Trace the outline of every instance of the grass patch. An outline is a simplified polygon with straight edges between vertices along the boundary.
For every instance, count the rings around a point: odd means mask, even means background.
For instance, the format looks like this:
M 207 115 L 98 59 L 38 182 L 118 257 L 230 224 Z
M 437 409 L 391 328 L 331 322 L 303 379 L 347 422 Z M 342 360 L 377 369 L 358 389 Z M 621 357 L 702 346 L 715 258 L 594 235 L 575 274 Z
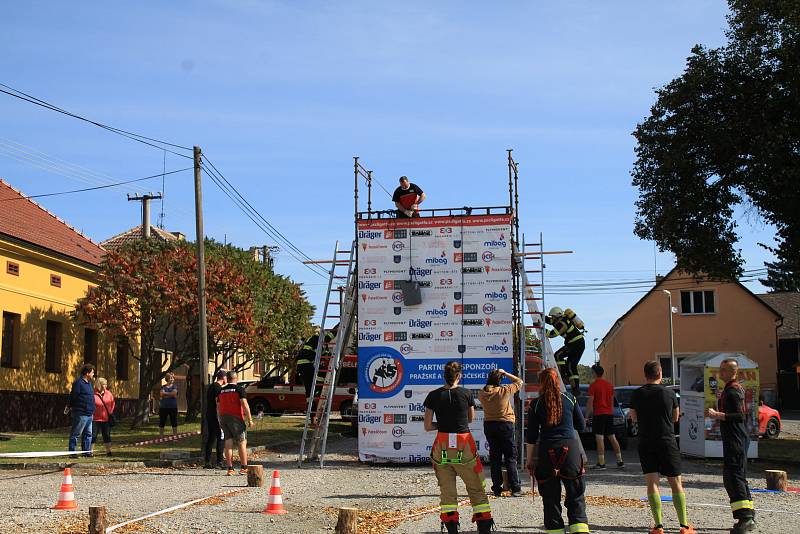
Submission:
M 780 439 L 759 440 L 758 446 L 759 448 L 759 459 L 763 461 L 772 461 L 782 463 L 789 463 L 796 464 L 800 462 L 800 458 L 798 458 L 798 447 L 800 447 L 800 440 L 779 438 Z
M 159 438 L 159 431 L 156 419 L 133 431 L 125 421 L 118 424 L 111 430 L 113 456 L 107 458 L 100 435 L 95 446 L 95 454 L 94 458 L 82 457 L 78 460 L 82 464 L 101 463 L 105 464 L 138 461 L 159 460 L 161 452 L 171 450 L 189 450 L 195 455 L 200 455 L 201 439 L 199 435 L 168 442 L 136 447 L 121 447 L 119 446 Z M 303 430 L 304 419 L 299 417 L 277 417 L 265 416 L 260 420 L 256 420 L 253 428 L 248 430 L 248 445 L 272 447 L 287 442 L 295 442 L 299 445 Z M 40 431 L 8 434 L 12 438 L 6 441 L 0 441 L 0 453 L 67 450 L 70 428 L 65 427 Z M 47 458 L 0 458 L 0 463 L 33 463 L 76 462 L 68 457 L 51 457 Z M 349 424 L 336 420 L 330 422 L 329 433 L 331 435 L 349 431 Z M 178 433 L 200 431 L 200 422 L 181 424 L 178 428 Z M 167 427 L 165 435 L 171 435 L 171 428 Z

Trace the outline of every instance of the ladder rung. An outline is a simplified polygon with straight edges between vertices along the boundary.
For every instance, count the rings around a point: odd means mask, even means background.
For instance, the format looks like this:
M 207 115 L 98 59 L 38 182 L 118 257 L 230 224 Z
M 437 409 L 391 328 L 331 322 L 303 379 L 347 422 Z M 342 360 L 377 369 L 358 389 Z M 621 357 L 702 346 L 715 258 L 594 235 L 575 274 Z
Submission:
M 541 243 L 527 243 L 523 246 L 528 247 L 541 246 Z
M 526 270 L 525 273 L 540 273 L 543 271 L 539 270 Z
M 348 277 L 349 276 L 340 275 L 336 275 L 335 274 L 334 279 L 347 279 Z M 337 291 L 341 290 L 337 288 L 336 291 Z
M 336 250 L 337 254 L 341 253 L 342 254 L 348 254 L 352 251 L 350 250 Z
M 542 284 L 526 284 L 525 287 L 541 287 L 544 285 Z
M 537 297 L 526 297 L 525 300 L 532 301 L 539 301 L 543 300 L 543 298 Z M 540 312 L 529 312 L 532 313 L 542 313 Z

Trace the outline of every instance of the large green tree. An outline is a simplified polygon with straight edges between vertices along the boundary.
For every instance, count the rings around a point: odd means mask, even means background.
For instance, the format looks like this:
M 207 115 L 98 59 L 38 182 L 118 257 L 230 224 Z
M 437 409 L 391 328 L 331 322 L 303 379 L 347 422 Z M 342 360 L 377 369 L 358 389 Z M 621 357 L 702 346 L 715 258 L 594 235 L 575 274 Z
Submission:
M 637 160 L 632 172 L 633 184 L 639 188 L 634 234 L 655 241 L 660 248 L 674 253 L 682 270 L 733 279 L 743 273 L 743 257 L 736 247 L 738 239 L 734 210 L 740 206 L 751 216 L 776 227 L 776 246 L 762 245 L 776 255 L 776 261 L 767 263 L 768 277 L 763 282 L 775 290 L 800 290 L 800 0 L 729 0 L 727 45 L 712 50 L 696 44 L 682 74 L 657 91 L 657 100 L 649 116 L 635 130 Z

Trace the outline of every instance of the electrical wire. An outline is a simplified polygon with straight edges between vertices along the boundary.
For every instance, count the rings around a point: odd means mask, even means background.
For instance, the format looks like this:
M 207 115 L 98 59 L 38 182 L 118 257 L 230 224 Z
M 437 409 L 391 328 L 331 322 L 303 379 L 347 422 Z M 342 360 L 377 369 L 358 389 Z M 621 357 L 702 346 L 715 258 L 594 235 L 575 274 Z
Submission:
M 191 156 L 168 150 L 156 144 L 164 145 L 186 150 L 193 150 L 192 148 L 145 136 L 140 134 L 101 123 L 80 115 L 68 111 L 46 101 L 14 88 L 0 82 L 0 87 L 4 87 L 0 92 L 16 98 L 88 123 L 132 140 L 161 150 L 165 150 L 175 155 L 189 159 L 193 159 Z
M 176 170 L 149 176 L 120 182 L 81 189 L 42 194 L 23 196 L 19 196 L 10 198 L 0 199 L 0 202 L 8 201 L 29 199 L 47 197 L 70 194 L 91 191 L 113 187 L 162 177 L 165 176 L 194 169 L 192 167 Z

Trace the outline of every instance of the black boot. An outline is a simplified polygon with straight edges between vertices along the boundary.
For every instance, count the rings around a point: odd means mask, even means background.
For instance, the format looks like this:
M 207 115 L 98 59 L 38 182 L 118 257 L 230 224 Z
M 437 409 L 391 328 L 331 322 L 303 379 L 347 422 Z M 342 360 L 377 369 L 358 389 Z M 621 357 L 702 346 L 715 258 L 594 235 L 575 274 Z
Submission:
M 459 534 L 459 521 L 450 521 L 446 522 L 442 521 L 441 524 L 441 532 L 444 533 L 445 531 L 449 534 Z
M 493 519 L 489 518 L 490 519 L 481 519 L 476 522 L 478 531 L 478 534 L 490 534 L 493 529 L 495 525 Z
M 756 524 L 753 518 L 740 518 L 730 531 L 731 534 L 743 534 L 755 530 Z

